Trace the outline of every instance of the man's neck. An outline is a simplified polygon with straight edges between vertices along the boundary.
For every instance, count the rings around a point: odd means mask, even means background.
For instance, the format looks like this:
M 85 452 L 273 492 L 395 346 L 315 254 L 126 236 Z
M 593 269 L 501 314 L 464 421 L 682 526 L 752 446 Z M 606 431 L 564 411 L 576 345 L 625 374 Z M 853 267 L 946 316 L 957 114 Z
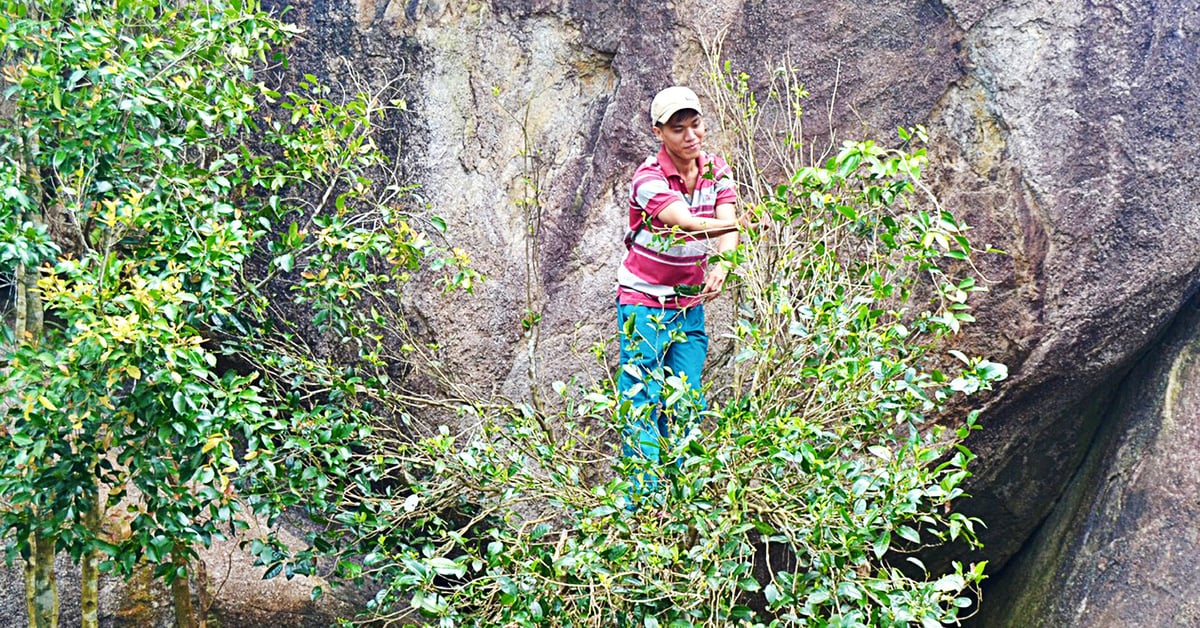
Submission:
M 696 183 L 699 170 L 698 160 L 677 160 L 674 156 L 670 156 L 672 163 L 689 188 Z

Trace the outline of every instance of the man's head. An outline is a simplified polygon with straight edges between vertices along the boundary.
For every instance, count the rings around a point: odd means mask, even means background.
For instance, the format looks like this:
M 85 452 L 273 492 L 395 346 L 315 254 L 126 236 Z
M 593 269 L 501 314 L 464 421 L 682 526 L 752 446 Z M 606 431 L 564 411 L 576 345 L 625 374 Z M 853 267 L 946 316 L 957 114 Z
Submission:
M 651 117 L 654 124 L 653 131 L 678 168 L 683 168 L 685 163 L 693 162 L 700 156 L 705 129 L 699 101 L 694 92 L 686 87 L 674 86 L 663 90 L 656 95 L 651 105 Z
M 701 114 L 701 106 L 698 98 L 692 90 L 683 86 L 673 86 L 662 90 L 652 100 L 650 111 L 652 122 L 658 128 L 671 122 L 673 118 L 684 117 Z

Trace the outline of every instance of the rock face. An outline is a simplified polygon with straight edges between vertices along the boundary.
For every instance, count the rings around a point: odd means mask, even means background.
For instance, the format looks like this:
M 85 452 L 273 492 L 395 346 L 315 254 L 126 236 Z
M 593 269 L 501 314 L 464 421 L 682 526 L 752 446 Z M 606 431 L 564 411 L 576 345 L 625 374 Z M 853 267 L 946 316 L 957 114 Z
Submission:
M 1200 624 L 1200 600 L 1195 593 L 1195 584 L 1200 581 L 1200 532 L 1195 523 L 1200 517 L 1200 471 L 1195 462 L 1195 453 L 1200 446 L 1200 430 L 1196 430 L 1196 417 L 1200 415 L 1200 302 L 1191 301 L 1156 352 L 1139 362 L 1109 407 L 1101 414 L 1103 426 L 1061 503 L 1020 556 L 1006 567 L 1007 575 L 991 593 L 1006 604 L 984 604 L 979 626 L 1194 626 Z
M 300 8 L 297 19 L 314 27 L 310 45 L 298 50 L 299 66 L 323 68 L 334 77 L 345 77 L 349 68 L 378 85 L 397 78 L 406 81 L 412 114 L 402 154 L 416 168 L 422 196 L 454 225 L 453 240 L 469 250 L 489 280 L 470 304 L 471 317 L 437 315 L 448 309 L 441 298 L 415 302 L 414 308 L 430 314 L 437 338 L 471 338 L 470 346 L 457 357 L 457 367 L 485 386 L 497 381 L 505 394 L 526 393 L 531 364 L 521 322 L 527 309 L 543 317 L 534 366 L 539 371 L 561 373 L 589 371 L 588 343 L 607 337 L 613 328 L 614 269 L 624 250 L 621 241 L 631 167 L 656 151 L 646 109 L 655 91 L 674 82 L 701 83 L 708 66 L 702 46 L 721 37 L 736 67 L 763 72 L 788 48 L 814 94 L 838 94 L 834 115 L 858 133 L 922 121 L 962 71 L 958 32 L 945 9 L 917 0 L 868 7 L 849 1 L 830 3 L 818 10 L 789 2 L 686 1 L 667 5 L 626 0 L 615 2 L 395 2 L 365 0 L 347 6 L 318 3 Z M 897 81 L 895 71 L 915 77 Z
M 987 521 L 986 550 L 996 575 L 983 625 L 1124 625 L 1178 621 L 1184 612 L 1166 579 L 1158 589 L 1141 579 L 1144 565 L 1155 564 L 1185 582 L 1194 582 L 1195 570 L 1171 558 L 1179 546 L 1147 543 L 1138 566 L 1093 550 L 1067 560 L 1059 551 L 1133 533 L 1133 519 L 1171 516 L 1150 493 L 1106 504 L 1107 511 L 1082 528 L 1062 523 L 1080 520 L 1114 476 L 1089 474 L 1106 454 L 1096 449 L 1106 438 L 1128 438 L 1123 455 L 1150 458 L 1179 471 L 1177 491 L 1194 491 L 1197 462 L 1140 438 L 1112 435 L 1133 427 L 1125 416 L 1156 404 L 1153 384 L 1137 383 L 1144 373 L 1138 358 L 1160 351 L 1157 339 L 1196 290 L 1200 258 L 1192 246 L 1200 230 L 1195 204 L 1177 193 L 1195 181 L 1196 99 L 1200 88 L 1192 69 L 1200 57 L 1200 17 L 1194 3 L 994 3 L 970 25 L 964 41 L 971 70 L 933 113 L 933 124 L 956 136 L 960 161 L 943 182 L 943 193 L 953 205 L 966 208 L 987 234 L 1002 234 L 997 241 L 1011 253 L 991 297 L 980 309 L 994 354 L 1006 355 L 1016 376 L 991 409 L 986 430 L 970 445 L 981 455 L 969 508 Z M 1053 519 L 1012 566 L 999 569 L 1052 511 Z M 1107 571 L 1105 589 L 1091 579 L 1097 571 Z M 1119 393 L 1124 411 L 1111 409 Z
M 1058 496 L 1063 482 L 1078 465 L 1117 385 L 1139 354 L 1148 348 L 1196 287 L 1198 258 L 1194 250 L 1180 250 L 1176 242 L 1193 242 L 1200 230 L 1200 219 L 1177 191 L 1196 179 L 1197 169 L 1188 162 L 1196 138 L 1194 98 L 1200 88 L 1190 68 L 1196 63 L 1198 17 L 1191 2 L 1169 6 L 1119 2 L 1093 9 L 1080 2 L 1003 3 L 975 21 L 965 40 L 972 73 L 947 94 L 933 118 L 958 140 L 961 162 L 943 188 L 954 205 L 967 208 L 989 235 L 995 233 L 1011 255 L 993 299 L 980 308 L 1017 376 L 992 414 L 987 431 L 974 445 L 988 461 L 980 467 L 975 504 L 988 519 L 990 553 L 1001 558 L 1017 547 Z

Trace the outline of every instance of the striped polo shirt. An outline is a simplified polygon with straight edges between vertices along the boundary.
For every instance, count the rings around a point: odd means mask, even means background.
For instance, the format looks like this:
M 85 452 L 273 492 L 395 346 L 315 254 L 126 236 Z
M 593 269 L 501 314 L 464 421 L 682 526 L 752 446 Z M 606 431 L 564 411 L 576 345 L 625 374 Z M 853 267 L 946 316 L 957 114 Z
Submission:
M 702 302 L 697 296 L 681 295 L 689 289 L 676 290 L 681 286 L 691 286 L 693 291 L 702 286 L 708 257 L 716 253 L 715 241 L 704 235 L 694 236 L 670 228 L 658 219 L 658 214 L 672 203 L 683 201 L 694 216 L 714 218 L 716 205 L 736 202 L 736 194 L 730 168 L 720 156 L 702 152 L 699 158 L 700 174 L 691 198 L 686 195 L 686 183 L 676 169 L 665 149 L 661 148 L 657 156 L 649 158 L 637 168 L 632 181 L 629 208 L 629 226 L 625 239 L 628 252 L 618 271 L 618 303 L 675 309 L 692 306 Z

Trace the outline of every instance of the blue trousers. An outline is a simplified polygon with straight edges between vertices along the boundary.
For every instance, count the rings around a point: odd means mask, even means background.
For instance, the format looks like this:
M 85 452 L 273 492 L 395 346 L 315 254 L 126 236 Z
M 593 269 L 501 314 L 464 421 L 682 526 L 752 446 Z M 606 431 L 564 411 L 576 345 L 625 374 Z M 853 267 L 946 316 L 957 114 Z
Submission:
M 706 404 L 701 392 L 700 376 L 707 354 L 708 343 L 703 306 L 681 309 L 656 308 L 639 305 L 618 305 L 620 352 L 617 388 L 621 402 L 630 401 L 629 408 L 622 417 L 622 456 L 645 465 L 632 478 L 636 492 L 644 495 L 657 491 L 659 475 L 656 467 L 662 463 L 662 449 L 671 447 L 679 437 L 696 424 Z

